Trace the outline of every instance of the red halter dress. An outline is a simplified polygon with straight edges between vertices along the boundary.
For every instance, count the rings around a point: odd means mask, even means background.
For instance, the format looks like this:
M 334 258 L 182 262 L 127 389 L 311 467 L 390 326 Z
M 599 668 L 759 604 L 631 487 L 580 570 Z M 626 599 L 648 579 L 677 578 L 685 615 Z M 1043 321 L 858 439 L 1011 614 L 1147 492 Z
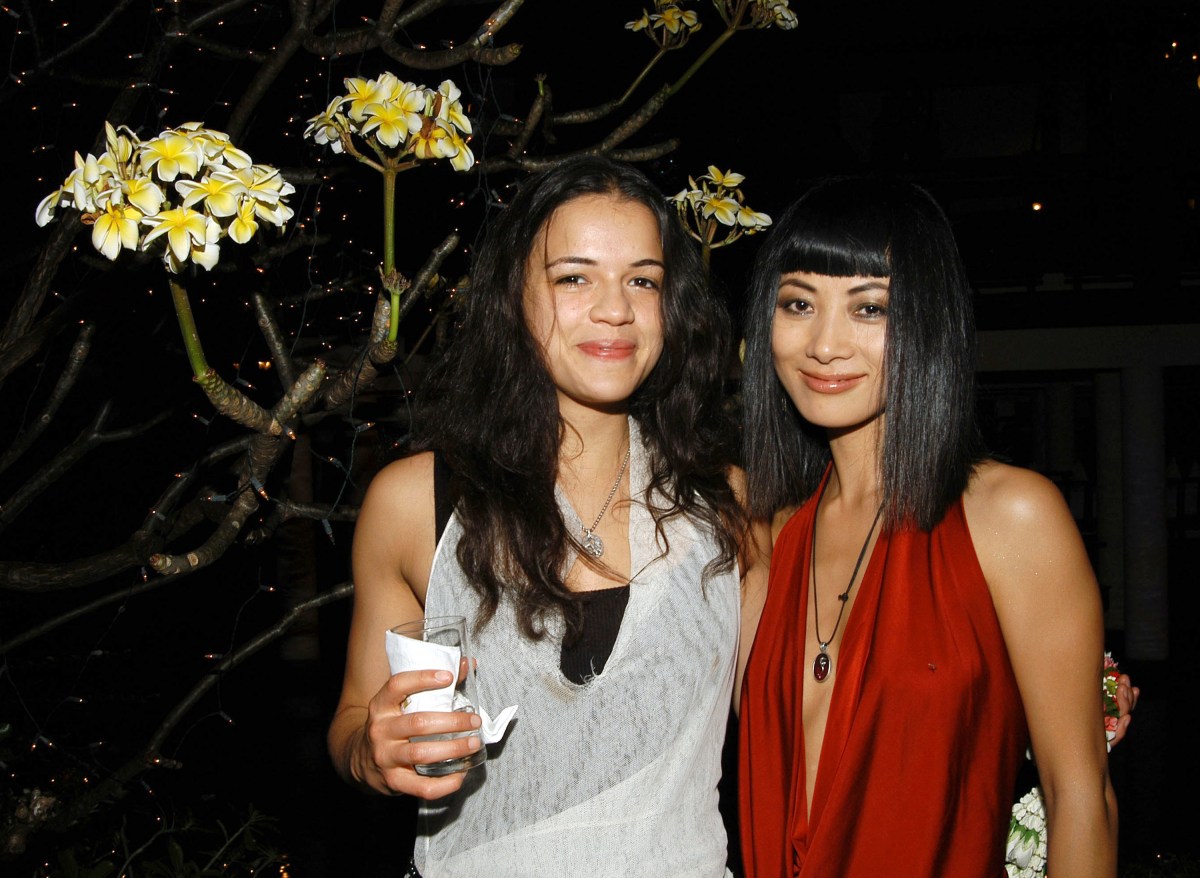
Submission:
M 970 537 L 960 500 L 930 533 L 909 527 L 879 536 L 848 618 L 832 679 L 817 684 L 805 659 L 809 559 L 816 502 L 811 498 L 784 526 L 773 552 L 768 594 L 743 683 L 740 713 L 740 817 L 747 878 L 878 878 L 885 875 L 960 878 L 1001 878 L 1013 790 L 1028 738 L 1020 698 L 992 601 Z M 803 686 L 834 685 L 812 803 L 807 802 L 802 718 Z

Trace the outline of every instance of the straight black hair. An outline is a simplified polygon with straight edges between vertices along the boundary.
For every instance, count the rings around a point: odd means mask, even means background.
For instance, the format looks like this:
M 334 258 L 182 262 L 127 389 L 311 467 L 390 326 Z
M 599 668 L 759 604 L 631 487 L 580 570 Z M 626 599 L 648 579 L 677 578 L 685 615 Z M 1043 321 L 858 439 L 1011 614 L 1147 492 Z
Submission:
M 665 347 L 657 364 L 628 402 L 630 414 L 639 424 L 649 457 L 651 510 L 663 539 L 661 524 L 674 515 L 690 515 L 713 532 L 720 551 L 705 573 L 731 568 L 745 516 L 726 478 L 736 452 L 735 426 L 723 407 L 723 381 L 730 349 L 731 329 L 724 305 L 713 292 L 705 265 L 664 197 L 640 171 L 602 156 L 579 156 L 528 179 L 488 233 L 472 266 L 470 288 L 462 299 L 459 327 L 446 355 L 427 379 L 415 450 L 438 448 L 452 467 L 459 490 L 457 513 L 465 528 L 457 552 L 461 568 L 482 596 L 481 623 L 492 616 L 503 595 L 514 603 L 523 634 L 540 638 L 548 615 L 563 615 L 569 636 L 578 631 L 582 616 L 577 597 L 563 583 L 564 562 L 574 541 L 555 502 L 559 445 L 565 428 L 543 353 L 527 325 L 524 301 L 528 259 L 539 233 L 559 207 L 582 196 L 603 195 L 643 205 L 654 217 L 661 235 L 665 272 L 660 298 Z
M 910 523 L 928 531 L 963 492 L 982 451 L 974 413 L 975 330 L 970 288 L 948 220 L 933 198 L 918 186 L 901 181 L 873 178 L 824 180 L 793 204 L 771 231 L 757 259 L 747 311 L 746 346 L 743 393 L 743 445 L 752 515 L 762 517 L 803 502 L 814 492 L 831 457 L 826 435 L 800 417 L 775 374 L 771 350 L 772 329 L 781 275 L 797 271 L 840 277 L 869 276 L 890 278 L 884 365 L 886 416 L 878 467 L 885 508 L 885 528 L 894 529 Z

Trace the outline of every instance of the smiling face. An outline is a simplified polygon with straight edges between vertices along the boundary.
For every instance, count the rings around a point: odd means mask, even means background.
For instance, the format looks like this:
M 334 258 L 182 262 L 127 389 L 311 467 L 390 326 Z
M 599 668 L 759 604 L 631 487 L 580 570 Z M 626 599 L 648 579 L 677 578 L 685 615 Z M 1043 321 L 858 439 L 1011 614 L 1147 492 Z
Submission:
M 889 279 L 874 277 L 834 277 L 803 272 L 790 272 L 781 276 L 772 327 L 772 353 L 776 374 L 804 420 L 833 432 L 846 432 L 878 421 L 885 408 L 884 359 Z
M 661 293 L 664 280 L 664 262 L 659 225 L 649 209 L 637 202 L 610 195 L 585 195 L 566 202 L 554 211 L 535 239 L 526 266 L 524 305 L 527 325 L 543 351 L 547 368 L 557 388 L 560 408 L 566 417 L 573 406 L 609 412 L 625 410 L 627 401 L 655 367 L 663 348 Z

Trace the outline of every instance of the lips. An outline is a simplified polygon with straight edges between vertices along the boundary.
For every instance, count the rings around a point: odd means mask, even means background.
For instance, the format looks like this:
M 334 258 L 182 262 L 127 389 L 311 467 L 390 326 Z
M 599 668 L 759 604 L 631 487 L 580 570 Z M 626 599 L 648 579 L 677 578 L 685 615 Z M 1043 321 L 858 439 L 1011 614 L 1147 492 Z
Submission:
M 603 360 L 618 360 L 625 359 L 633 355 L 638 345 L 630 341 L 621 339 L 603 339 L 583 342 L 577 345 L 578 349 L 588 356 Z
M 806 385 L 815 392 L 827 394 L 836 394 L 845 392 L 855 387 L 865 379 L 865 374 L 834 374 L 830 375 L 811 373 L 802 371 L 801 375 Z

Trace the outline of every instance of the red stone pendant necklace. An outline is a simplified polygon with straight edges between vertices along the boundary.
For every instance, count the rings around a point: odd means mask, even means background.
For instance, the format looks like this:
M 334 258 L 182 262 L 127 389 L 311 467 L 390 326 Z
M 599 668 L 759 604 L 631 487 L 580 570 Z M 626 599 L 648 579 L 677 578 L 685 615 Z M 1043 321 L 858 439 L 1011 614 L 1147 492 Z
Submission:
M 820 634 L 819 611 L 819 602 L 817 598 L 817 587 L 815 557 L 819 506 L 824 494 L 825 486 L 823 483 L 814 514 L 812 540 L 810 551 L 810 581 L 814 604 L 814 630 L 820 650 L 813 662 L 813 677 L 818 682 L 823 682 L 828 678 L 832 670 L 832 660 L 827 651 L 828 646 L 835 636 L 847 605 L 850 592 L 857 577 L 868 547 L 883 510 L 881 503 L 861 548 L 846 589 L 838 595 L 840 606 L 834 628 L 828 640 L 823 639 Z

